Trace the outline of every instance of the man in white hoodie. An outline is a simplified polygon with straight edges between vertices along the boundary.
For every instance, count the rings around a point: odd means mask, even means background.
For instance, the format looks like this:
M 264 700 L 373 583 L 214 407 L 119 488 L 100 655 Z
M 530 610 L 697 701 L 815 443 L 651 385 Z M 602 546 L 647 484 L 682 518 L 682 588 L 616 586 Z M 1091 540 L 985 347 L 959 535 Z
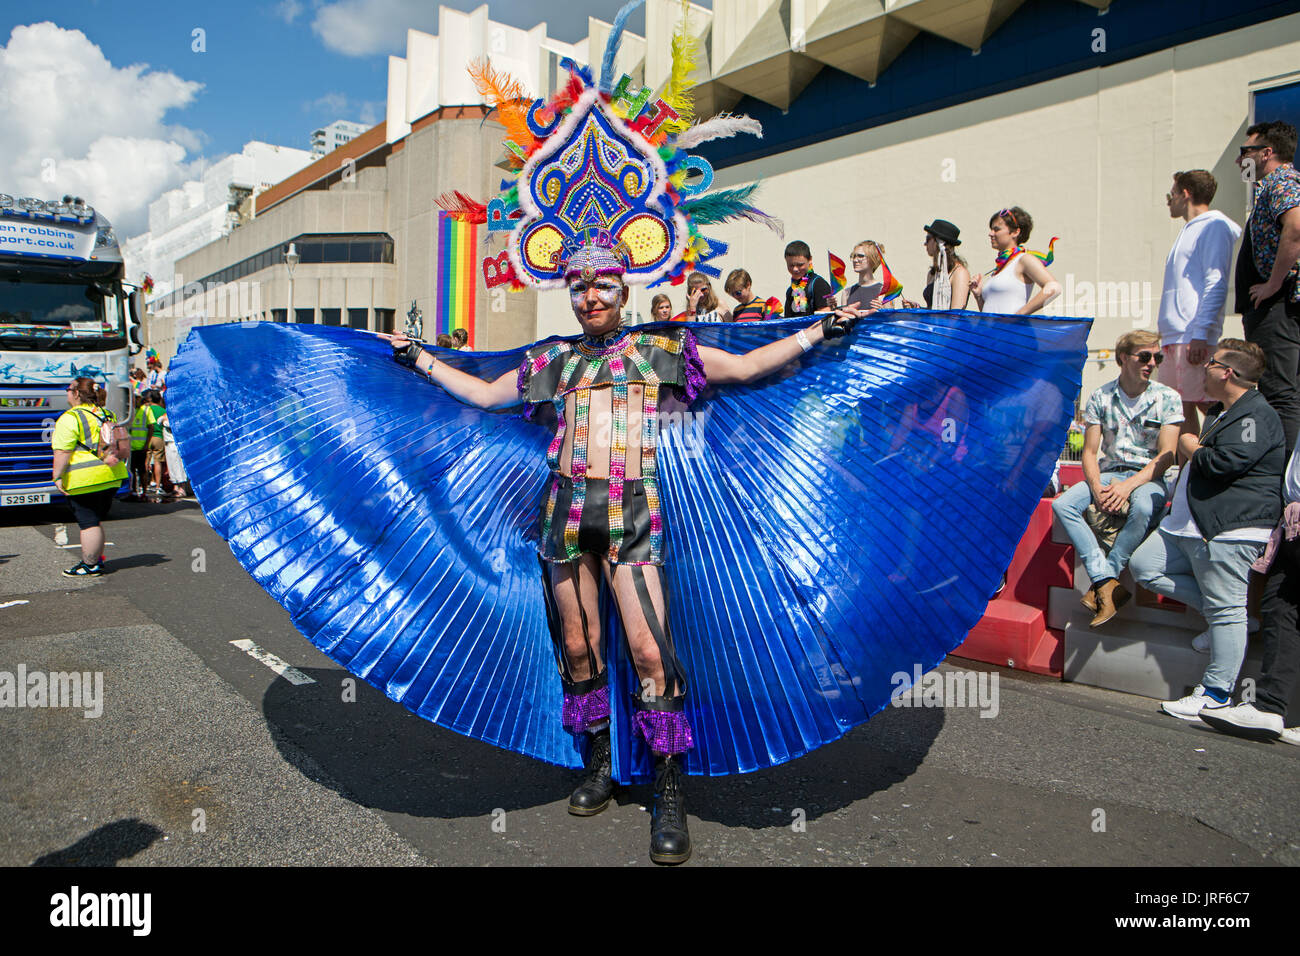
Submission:
M 1166 198 L 1171 217 L 1186 220 L 1167 258 L 1158 324 L 1166 361 L 1159 374 L 1160 381 L 1176 389 L 1182 397 L 1184 417 L 1183 431 L 1195 434 L 1199 431 L 1197 409 L 1207 407 L 1203 368 L 1221 334 L 1234 245 L 1242 233 L 1241 227 L 1219 211 L 1208 208 L 1218 188 L 1214 176 L 1204 169 L 1174 173 L 1172 188 Z

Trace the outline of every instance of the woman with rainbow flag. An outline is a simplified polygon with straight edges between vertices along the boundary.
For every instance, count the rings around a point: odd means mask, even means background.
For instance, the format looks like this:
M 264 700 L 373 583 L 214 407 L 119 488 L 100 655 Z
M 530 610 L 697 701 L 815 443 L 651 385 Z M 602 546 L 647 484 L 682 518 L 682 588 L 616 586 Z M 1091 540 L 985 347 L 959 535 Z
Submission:
M 1017 206 L 1004 209 L 994 214 L 989 221 L 989 235 L 991 246 L 997 253 L 994 269 L 988 274 L 972 276 L 971 291 L 985 313 L 1033 315 L 1061 294 L 1061 287 L 1047 269 L 1054 259 L 1054 244 L 1058 237 L 1051 238 L 1046 254 L 1024 248 L 1034 222 L 1026 211 Z M 1032 292 L 1035 285 L 1040 287 L 1039 293 Z

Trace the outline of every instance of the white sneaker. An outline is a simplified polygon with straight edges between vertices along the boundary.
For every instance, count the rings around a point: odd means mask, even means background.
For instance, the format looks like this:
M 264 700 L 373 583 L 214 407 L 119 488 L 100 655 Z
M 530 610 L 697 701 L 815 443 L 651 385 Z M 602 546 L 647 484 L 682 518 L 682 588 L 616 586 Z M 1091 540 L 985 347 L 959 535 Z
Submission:
M 1283 729 L 1279 739 L 1283 742 L 1295 745 L 1300 746 L 1300 726 Z
M 1199 653 L 1209 655 L 1211 648 L 1210 630 L 1208 629 L 1195 636 L 1191 643 L 1191 647 Z
M 1259 710 L 1252 703 L 1246 702 L 1233 707 L 1202 711 L 1199 715 L 1201 720 L 1218 731 L 1236 736 L 1259 741 L 1267 741 L 1277 739 L 1283 731 L 1283 719 L 1280 715 Z
M 1231 707 L 1231 703 L 1220 703 L 1205 693 L 1204 686 L 1198 684 L 1191 694 L 1177 700 L 1161 702 L 1161 710 L 1169 715 L 1188 721 L 1194 721 L 1199 718 L 1203 710 L 1217 710 Z

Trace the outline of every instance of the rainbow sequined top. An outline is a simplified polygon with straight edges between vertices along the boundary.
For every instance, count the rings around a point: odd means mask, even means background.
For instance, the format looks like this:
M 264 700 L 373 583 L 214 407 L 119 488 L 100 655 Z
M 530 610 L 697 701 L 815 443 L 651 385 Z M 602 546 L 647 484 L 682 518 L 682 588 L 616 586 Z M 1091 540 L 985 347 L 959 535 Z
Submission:
M 589 454 L 591 394 L 598 388 L 611 388 L 612 409 L 610 436 L 609 492 L 612 536 L 617 537 L 622 497 L 628 453 L 629 386 L 641 385 L 640 474 L 656 518 L 658 496 L 656 459 L 659 404 L 666 388 L 689 405 L 707 384 L 693 333 L 687 329 L 640 331 L 620 329 L 600 339 L 590 338 L 546 342 L 530 349 L 519 371 L 518 387 L 526 409 L 525 418 L 533 419 L 541 406 L 554 406 L 557 428 L 546 455 L 551 472 L 559 475 L 561 454 L 570 426 L 573 430 L 570 470 L 575 489 L 571 519 L 574 540 L 585 494 Z M 571 394 L 576 402 L 571 424 L 566 417 L 564 405 Z

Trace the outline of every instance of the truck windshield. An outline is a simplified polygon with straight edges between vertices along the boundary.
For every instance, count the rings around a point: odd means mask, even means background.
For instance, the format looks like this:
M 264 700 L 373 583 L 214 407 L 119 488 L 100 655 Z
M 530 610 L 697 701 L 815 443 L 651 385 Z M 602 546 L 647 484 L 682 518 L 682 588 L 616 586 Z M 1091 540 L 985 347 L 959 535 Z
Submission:
M 62 343 L 92 339 L 117 338 L 123 335 L 123 317 L 119 300 L 111 295 L 107 297 L 101 287 L 89 283 L 13 282 L 0 282 L 0 346 L 14 346 L 27 341 L 28 347 L 46 345 L 56 340 Z

